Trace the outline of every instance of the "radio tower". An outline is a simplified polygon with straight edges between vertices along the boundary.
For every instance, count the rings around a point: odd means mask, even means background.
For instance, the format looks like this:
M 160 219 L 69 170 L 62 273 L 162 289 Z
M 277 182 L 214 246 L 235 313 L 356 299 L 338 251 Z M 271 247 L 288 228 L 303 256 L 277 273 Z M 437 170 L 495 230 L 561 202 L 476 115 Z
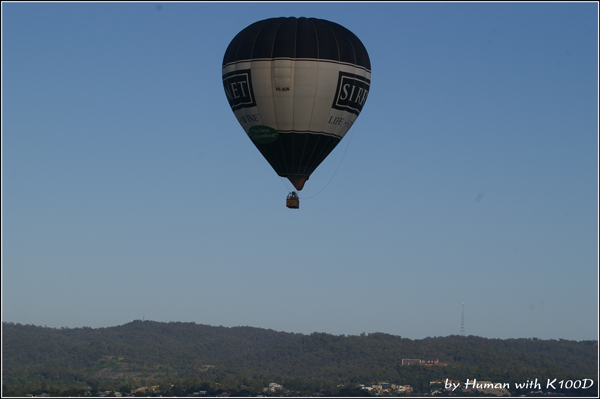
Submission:
M 464 316 L 464 302 L 463 300 L 462 307 L 462 313 L 461 322 L 460 335 L 465 336 Z

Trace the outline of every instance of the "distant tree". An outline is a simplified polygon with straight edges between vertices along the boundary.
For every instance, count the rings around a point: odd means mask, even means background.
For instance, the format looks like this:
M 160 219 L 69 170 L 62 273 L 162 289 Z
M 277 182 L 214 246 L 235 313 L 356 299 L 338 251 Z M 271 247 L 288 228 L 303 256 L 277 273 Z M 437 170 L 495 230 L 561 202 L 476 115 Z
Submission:
M 534 376 L 541 378 L 593 378 L 597 385 L 597 341 L 585 341 L 516 339 L 504 340 L 459 335 L 413 340 L 383 333 L 362 334 L 358 336 L 340 336 L 318 333 L 308 335 L 285 333 L 250 327 L 213 327 L 192 323 L 165 323 L 137 321 L 120 326 L 107 328 L 55 329 L 3 322 L 3 393 L 19 392 L 23 395 L 52 388 L 58 393 L 64 393 L 73 387 L 88 386 L 92 389 L 130 391 L 143 386 L 159 385 L 165 390 L 186 395 L 199 390 L 210 392 L 210 384 L 218 382 L 228 389 L 239 393 L 245 390 L 262 393 L 262 387 L 277 381 L 293 392 L 329 390 L 335 394 L 339 384 L 376 382 L 380 380 L 412 385 L 416 389 L 428 391 L 430 380 L 448 378 L 462 380 L 469 378 L 510 382 L 526 380 Z M 401 366 L 401 358 L 425 358 L 429 356 L 451 364 L 447 367 Z M 106 379 L 94 374 L 103 369 L 124 373 L 122 379 Z

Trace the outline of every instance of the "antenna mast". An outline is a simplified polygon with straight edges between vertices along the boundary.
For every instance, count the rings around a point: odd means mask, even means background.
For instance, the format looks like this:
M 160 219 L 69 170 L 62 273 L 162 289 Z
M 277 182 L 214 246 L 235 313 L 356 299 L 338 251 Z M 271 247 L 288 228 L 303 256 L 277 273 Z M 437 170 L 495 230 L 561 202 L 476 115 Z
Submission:
M 464 302 L 463 300 L 462 307 L 462 313 L 461 322 L 460 335 L 465 336 L 464 316 Z

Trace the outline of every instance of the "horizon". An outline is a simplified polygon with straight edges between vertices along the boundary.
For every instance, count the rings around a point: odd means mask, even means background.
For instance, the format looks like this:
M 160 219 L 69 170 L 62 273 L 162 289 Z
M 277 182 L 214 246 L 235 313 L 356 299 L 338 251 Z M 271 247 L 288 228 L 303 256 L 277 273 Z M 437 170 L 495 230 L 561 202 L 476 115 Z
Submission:
M 572 340 L 560 338 L 548 338 L 546 339 L 534 337 L 498 338 L 492 338 L 469 334 L 451 334 L 443 336 L 429 336 L 422 338 L 414 338 L 404 337 L 400 335 L 387 333 L 382 331 L 364 332 L 357 334 L 333 334 L 325 332 L 314 331 L 310 333 L 301 333 L 289 331 L 284 331 L 261 327 L 246 325 L 225 326 L 221 325 L 218 326 L 195 322 L 175 321 L 159 321 L 151 320 L 135 319 L 118 325 L 94 327 L 87 326 L 71 327 L 54 327 L 31 324 L 16 323 L 3 321 L 3 323 L 54 329 L 60 330 L 65 329 L 73 330 L 76 329 L 103 329 L 119 327 L 136 322 L 144 323 L 149 322 L 161 324 L 191 324 L 214 328 L 225 328 L 229 329 L 240 328 L 252 328 L 289 334 L 309 336 L 313 334 L 323 334 L 341 337 L 359 337 L 379 334 L 383 334 L 414 341 L 419 340 L 454 337 L 462 337 L 466 338 L 470 337 L 494 340 L 519 340 L 521 339 L 528 340 L 551 341 L 598 342 L 598 339 L 594 339 Z

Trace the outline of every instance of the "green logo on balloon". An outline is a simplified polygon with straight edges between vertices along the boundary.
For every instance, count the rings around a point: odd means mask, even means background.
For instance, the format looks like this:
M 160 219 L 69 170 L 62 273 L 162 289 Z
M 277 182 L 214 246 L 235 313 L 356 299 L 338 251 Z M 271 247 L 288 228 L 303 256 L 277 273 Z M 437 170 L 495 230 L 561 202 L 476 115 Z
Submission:
M 250 127 L 249 131 L 249 135 L 252 140 L 256 143 L 261 144 L 268 144 L 273 142 L 277 139 L 279 134 L 277 130 L 267 126 L 260 125 Z

